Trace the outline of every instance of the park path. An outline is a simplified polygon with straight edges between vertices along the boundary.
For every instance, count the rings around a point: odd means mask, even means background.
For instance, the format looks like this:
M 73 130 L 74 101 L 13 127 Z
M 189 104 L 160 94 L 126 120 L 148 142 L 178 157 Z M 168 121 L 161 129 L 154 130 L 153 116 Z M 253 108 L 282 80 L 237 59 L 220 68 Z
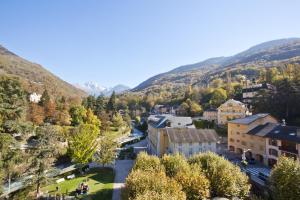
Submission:
M 133 166 L 134 160 L 116 160 L 115 167 L 115 175 L 113 189 L 113 195 L 112 200 L 120 200 L 121 198 L 121 189 L 124 187 L 126 178 L 128 175 Z

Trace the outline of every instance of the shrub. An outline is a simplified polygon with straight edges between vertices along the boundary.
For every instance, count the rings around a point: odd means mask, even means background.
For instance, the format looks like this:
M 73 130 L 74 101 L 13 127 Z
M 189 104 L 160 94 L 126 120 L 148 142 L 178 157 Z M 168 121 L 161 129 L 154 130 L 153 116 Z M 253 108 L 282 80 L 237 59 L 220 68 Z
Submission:
M 178 154 L 174 155 L 164 155 L 162 159 L 162 163 L 165 169 L 166 173 L 167 176 L 171 177 L 175 177 L 177 173 L 181 170 L 188 170 L 189 168 L 188 162 L 187 161 L 182 155 Z
M 162 166 L 159 158 L 155 156 L 151 156 L 144 152 L 141 152 L 137 157 L 135 164 L 133 168 L 133 170 L 135 170 L 139 169 L 143 171 L 153 171 L 157 172 L 164 171 L 164 170 L 163 166 Z
M 184 195 L 172 194 L 164 193 L 160 193 L 153 191 L 148 191 L 143 194 L 137 196 L 134 200 L 184 200 L 186 199 Z
M 248 178 L 245 174 L 241 172 L 239 168 L 231 163 L 225 159 L 215 154 L 210 152 L 211 153 L 200 154 L 196 155 L 189 159 L 189 164 L 196 164 L 200 165 L 207 178 L 210 180 L 211 186 L 211 194 L 213 198 L 217 196 L 230 198 L 237 197 L 241 199 L 248 197 L 250 188 L 250 184 L 248 182 Z
M 126 180 L 125 187 L 125 191 L 126 196 L 125 199 L 134 199 L 138 197 L 140 198 L 146 195 L 150 195 L 146 193 L 153 192 L 158 194 L 156 195 L 163 195 L 177 197 L 173 199 L 185 199 L 185 194 L 181 191 L 181 187 L 176 181 L 171 179 L 166 176 L 164 172 L 144 171 L 139 170 L 135 170 L 130 173 Z
M 204 173 L 200 170 L 198 165 L 192 165 L 192 166 L 187 169 L 189 170 L 180 170 L 177 174 L 175 178 L 176 181 L 182 186 L 183 190 L 186 194 L 188 200 L 193 200 L 197 199 L 198 200 L 203 199 L 207 199 L 210 195 L 210 184 L 209 180 L 205 177 Z

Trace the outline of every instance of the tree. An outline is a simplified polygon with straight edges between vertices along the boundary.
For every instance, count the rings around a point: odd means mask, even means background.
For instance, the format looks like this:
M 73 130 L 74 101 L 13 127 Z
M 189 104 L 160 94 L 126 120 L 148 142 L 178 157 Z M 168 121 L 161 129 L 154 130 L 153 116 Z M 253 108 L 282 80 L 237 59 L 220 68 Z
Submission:
M 94 111 L 96 107 L 96 100 L 95 96 L 91 95 L 87 96 L 89 97 L 83 99 L 82 104 L 86 109 L 90 109 Z
M 166 175 L 169 177 L 175 177 L 180 170 L 185 171 L 183 170 L 188 170 L 189 166 L 186 160 L 183 156 L 179 154 L 174 154 L 176 155 L 165 155 L 163 156 L 161 161 L 163 166 L 165 167 Z
M 85 123 L 94 125 L 98 127 L 99 129 L 101 125 L 101 123 L 99 119 L 98 119 L 96 115 L 94 115 L 93 111 L 90 109 L 88 109 L 86 115 L 86 119 L 84 121 Z
M 116 95 L 114 90 L 108 102 L 107 107 L 107 112 L 110 112 L 115 113 L 117 111 L 116 102 Z
M 120 128 L 124 126 L 124 122 L 122 117 L 118 112 L 114 114 L 112 120 L 113 126 L 119 129 Z
M 200 170 L 198 165 L 192 165 L 187 168 L 183 169 L 179 169 L 177 173 L 176 172 L 175 180 L 181 185 L 183 189 L 182 190 L 186 193 L 187 199 L 187 200 L 204 199 L 208 199 L 210 196 L 210 183 L 203 172 Z
M 270 186 L 274 200 L 287 200 L 285 199 L 294 200 L 298 200 L 300 196 L 300 166 L 299 162 L 294 160 L 295 159 L 284 157 L 280 157 L 277 163 L 273 169 L 272 168 L 270 179 Z
M 95 114 L 99 117 L 105 110 L 106 105 L 105 104 L 105 99 L 103 95 L 99 95 L 96 100 L 95 110 Z
M 134 199 L 138 197 L 141 199 L 141 195 L 142 196 L 148 193 L 147 197 L 148 195 L 149 197 L 149 192 L 153 192 L 158 195 L 161 196 L 165 196 L 174 197 L 173 199 L 183 200 L 186 199 L 185 193 L 181 191 L 181 187 L 176 181 L 169 178 L 162 172 L 145 171 L 137 170 L 133 170 L 129 175 L 126 180 L 125 187 L 126 196 L 125 199 Z
M 74 106 L 70 109 L 71 123 L 73 126 L 77 126 L 83 123 L 84 123 L 84 122 L 86 118 L 87 110 L 82 106 Z
M 56 105 L 54 101 L 53 100 L 49 100 L 49 101 L 45 103 L 44 107 L 45 113 L 45 119 L 46 117 L 45 121 L 50 123 L 54 122 L 54 119 L 56 111 Z
M 46 105 L 51 99 L 47 89 L 45 89 L 41 97 L 39 104 L 42 106 L 46 106 Z
M 45 117 L 45 113 L 43 107 L 38 104 L 34 103 L 31 103 L 30 106 L 29 116 L 30 122 L 31 120 L 34 124 L 39 125 L 43 124 Z
M 92 160 L 95 153 L 98 147 L 98 143 L 97 139 L 100 133 L 99 129 L 96 125 L 88 124 L 81 124 L 77 127 L 73 128 L 72 133 L 71 131 L 70 146 L 69 144 L 71 158 L 76 162 L 80 164 L 85 164 Z
M 227 98 L 227 94 L 225 90 L 221 88 L 214 90 L 212 94 L 211 101 L 210 99 L 210 104 L 215 107 L 219 107 L 221 104 L 225 102 Z
M 250 184 L 248 182 L 248 178 L 245 174 L 241 172 L 239 167 L 234 165 L 224 158 L 219 156 L 214 153 L 208 152 L 210 153 L 205 153 L 196 155 L 190 158 L 189 161 L 190 164 L 198 164 L 202 169 L 206 176 L 209 180 L 211 184 L 211 193 L 212 197 L 222 197 L 231 198 L 236 197 L 242 199 L 248 197 L 250 188 Z
M 100 163 L 104 166 L 106 164 L 110 164 L 114 161 L 115 157 L 115 150 L 117 147 L 117 143 L 116 143 L 111 139 L 107 137 L 102 137 L 104 138 L 101 138 L 98 149 L 95 155 L 96 159 L 96 161 Z
M 277 79 L 279 73 L 276 67 L 271 67 L 273 68 L 268 68 L 266 71 L 266 82 L 269 83 L 274 83 Z
M 11 120 L 15 120 L 21 118 L 23 113 L 24 113 L 26 101 L 26 97 L 25 92 L 21 86 L 20 82 L 16 79 L 15 78 L 3 77 L 4 76 L 0 77 L 0 113 L 2 120 L 2 121 Z
M 202 111 L 202 107 L 200 105 L 193 101 L 189 101 L 191 102 L 188 102 L 189 106 L 189 112 L 190 116 L 195 116 L 199 115 Z
M 34 169 L 35 176 L 33 180 L 36 184 L 36 193 L 38 198 L 40 194 L 40 189 L 43 182 L 47 179 L 47 175 L 46 173 L 48 169 L 49 171 L 50 166 L 54 164 L 55 158 L 59 153 L 59 142 L 60 134 L 59 130 L 57 126 L 49 125 L 45 125 L 47 126 L 41 126 L 36 129 L 36 143 L 33 153 L 32 151 L 33 155 L 32 169 Z
M 135 162 L 135 164 L 133 168 L 133 170 L 151 171 L 157 172 L 164 171 L 164 167 L 162 166 L 159 158 L 155 156 L 148 155 L 148 154 L 144 152 L 140 152 L 142 153 L 139 153 Z
M 71 124 L 71 117 L 68 111 L 66 110 L 58 110 L 57 112 L 56 110 L 55 117 L 55 121 L 57 125 L 66 126 L 72 125 Z

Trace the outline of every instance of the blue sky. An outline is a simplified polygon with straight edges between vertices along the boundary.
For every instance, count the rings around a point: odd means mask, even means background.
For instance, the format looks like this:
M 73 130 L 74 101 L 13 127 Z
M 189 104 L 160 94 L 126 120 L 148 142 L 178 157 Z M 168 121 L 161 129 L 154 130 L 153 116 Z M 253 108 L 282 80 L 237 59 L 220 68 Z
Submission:
M 0 44 L 17 54 L 29 60 L 40 64 L 63 79 L 71 83 L 80 83 L 88 81 L 95 81 L 104 86 L 111 86 L 121 83 L 133 87 L 153 75 L 170 70 L 178 66 L 201 61 L 209 57 L 228 56 L 239 52 L 259 43 L 275 39 L 293 37 L 300 37 L 300 28 L 299 24 L 300 14 L 300 1 L 296 0 L 201 0 L 81 0 L 0 0 Z

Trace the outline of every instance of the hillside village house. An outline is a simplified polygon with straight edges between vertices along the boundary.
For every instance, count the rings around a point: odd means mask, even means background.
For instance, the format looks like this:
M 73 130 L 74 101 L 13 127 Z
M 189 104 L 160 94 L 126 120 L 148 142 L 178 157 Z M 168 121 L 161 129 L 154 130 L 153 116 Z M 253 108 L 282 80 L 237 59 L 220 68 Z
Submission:
M 166 135 L 162 133 L 162 129 L 167 127 L 172 128 L 195 128 L 191 117 L 181 117 L 170 115 L 150 115 L 148 119 L 148 143 L 149 151 L 156 155 L 160 155 L 166 150 L 162 147 L 166 144 L 160 144 L 166 142 L 167 140 Z
M 253 102 L 254 97 L 258 95 L 260 93 L 258 92 L 274 90 L 277 89 L 273 85 L 265 83 L 261 84 L 251 83 L 253 84 L 247 84 L 247 85 L 243 87 L 242 91 L 243 103 L 248 104 L 254 103 Z
M 278 121 L 269 114 L 257 114 L 245 118 L 233 120 L 228 122 L 228 148 L 229 150 L 242 155 L 244 149 L 245 150 L 252 149 L 246 153 L 246 157 L 251 157 L 262 163 L 267 164 L 266 147 L 266 142 L 264 137 L 259 135 L 252 134 L 248 134 L 251 130 L 259 126 L 259 125 L 263 125 L 269 123 L 277 123 Z
M 218 116 L 218 110 L 216 109 L 209 109 L 204 111 L 202 119 L 205 120 L 215 122 L 217 122 Z
M 228 121 L 235 119 L 244 118 L 248 115 L 250 115 L 250 114 L 246 105 L 239 101 L 233 100 L 234 99 L 230 99 L 223 104 L 216 110 L 218 110 L 217 119 L 218 125 L 226 125 Z

